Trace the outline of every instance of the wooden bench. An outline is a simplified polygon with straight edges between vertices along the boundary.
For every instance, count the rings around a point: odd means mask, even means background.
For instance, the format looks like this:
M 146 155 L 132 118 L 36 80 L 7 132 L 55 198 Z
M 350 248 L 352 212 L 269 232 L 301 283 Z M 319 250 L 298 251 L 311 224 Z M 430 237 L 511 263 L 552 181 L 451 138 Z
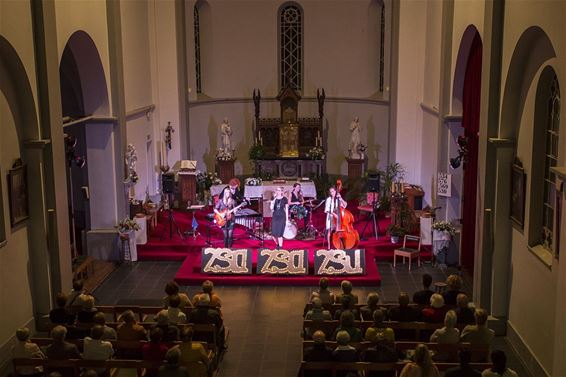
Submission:
M 161 361 L 134 360 L 125 360 L 113 359 L 104 361 L 96 360 L 75 359 L 65 360 L 39 359 L 24 359 L 14 358 L 12 362 L 15 372 L 17 367 L 32 366 L 41 366 L 45 369 L 66 369 L 73 370 L 73 377 L 80 377 L 83 369 L 92 369 L 103 368 L 109 370 L 112 376 L 118 369 L 135 369 L 137 377 L 143 377 L 147 368 L 155 369 L 160 367 L 164 363 Z M 20 376 L 16 371 L 13 376 Z

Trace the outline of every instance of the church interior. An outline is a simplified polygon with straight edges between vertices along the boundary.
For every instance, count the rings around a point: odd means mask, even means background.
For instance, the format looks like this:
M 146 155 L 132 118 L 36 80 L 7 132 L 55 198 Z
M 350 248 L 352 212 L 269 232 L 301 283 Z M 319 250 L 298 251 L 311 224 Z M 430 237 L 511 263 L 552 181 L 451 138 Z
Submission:
M 63 297 L 81 292 L 79 318 L 90 296 L 110 326 L 118 326 L 114 360 L 106 361 L 98 375 L 159 375 L 174 363 L 176 345 L 156 362 L 119 352 L 121 313 L 131 309 L 148 332 L 134 351 L 144 348 L 159 316 L 183 297 L 181 343 L 202 325 L 188 321 L 202 307 L 217 316 L 212 345 L 204 340 L 208 361 L 188 365 L 190 376 L 313 376 L 317 365 L 305 356 L 320 339 L 310 326 L 335 329 L 323 345 L 356 349 L 355 375 L 407 375 L 407 367 L 422 368 L 417 354 L 423 342 L 436 357 L 449 350 L 454 359 L 432 358 L 441 374 L 459 365 L 457 352 L 486 354 L 471 364 L 480 371 L 495 368 L 494 349 L 505 350 L 509 367 L 522 376 L 566 376 L 566 270 L 560 267 L 561 244 L 566 174 L 566 138 L 560 97 L 566 74 L 566 0 L 0 0 L 0 375 L 45 375 L 59 367 L 62 376 L 78 376 L 91 365 L 85 360 L 49 364 L 50 357 L 27 361 L 13 351 L 32 341 L 48 348 L 60 329 L 49 317 Z M 459 308 L 455 295 L 435 327 L 425 317 L 437 303 L 409 304 L 423 317 L 402 328 L 391 314 L 384 323 L 395 330 L 394 350 L 407 357 L 385 363 L 363 362 L 372 341 L 365 330 L 377 316 L 391 313 L 403 296 L 420 292 L 424 275 L 432 277 L 431 288 L 444 302 L 453 290 L 465 294 L 477 322 L 484 312 L 494 340 L 481 349 L 462 339 L 467 327 L 455 327 L 462 335 L 451 349 L 428 340 Z M 327 277 L 336 300 L 323 305 L 331 317 L 319 324 L 307 318 L 317 304 L 321 277 Z M 354 317 L 366 334 L 364 341 L 341 337 L 345 312 Z M 98 326 L 90 321 L 79 338 L 71 329 L 66 337 L 82 351 Z M 324 366 L 340 377 L 348 373 L 329 360 Z M 356 303 L 350 303 L 343 280 L 351 282 Z M 401 339 L 407 328 L 416 330 L 416 339 Z M 381 306 L 371 309 L 370 298 L 376 292 Z M 67 300 L 66 312 L 75 309 Z

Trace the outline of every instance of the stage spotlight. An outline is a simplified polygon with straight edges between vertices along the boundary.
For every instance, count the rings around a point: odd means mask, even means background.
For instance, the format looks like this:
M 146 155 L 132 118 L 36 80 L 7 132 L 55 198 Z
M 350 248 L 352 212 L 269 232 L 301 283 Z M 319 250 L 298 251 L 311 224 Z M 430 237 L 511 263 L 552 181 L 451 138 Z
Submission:
M 453 169 L 457 169 L 461 164 L 462 156 L 460 153 L 458 156 L 450 159 L 450 167 Z

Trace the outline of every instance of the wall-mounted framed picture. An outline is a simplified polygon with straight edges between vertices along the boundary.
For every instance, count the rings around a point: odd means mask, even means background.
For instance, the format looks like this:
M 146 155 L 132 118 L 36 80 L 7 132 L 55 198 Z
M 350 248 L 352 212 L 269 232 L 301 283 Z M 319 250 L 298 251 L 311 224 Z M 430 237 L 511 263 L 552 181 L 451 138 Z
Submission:
M 29 218 L 28 193 L 27 183 L 26 166 L 19 158 L 8 172 L 8 187 L 10 210 L 10 218 L 11 226 L 14 227 L 23 222 Z
M 4 213 L 3 202 L 4 202 L 3 198 L 2 181 L 1 177 L 3 176 L 2 169 L 1 165 L 0 168 L 0 248 L 6 245 L 7 241 L 6 236 L 5 224 Z
M 511 179 L 511 193 L 510 197 L 511 201 L 510 206 L 510 217 L 514 225 L 522 231 L 524 227 L 526 185 L 526 175 L 523 166 L 516 162 L 512 164 Z

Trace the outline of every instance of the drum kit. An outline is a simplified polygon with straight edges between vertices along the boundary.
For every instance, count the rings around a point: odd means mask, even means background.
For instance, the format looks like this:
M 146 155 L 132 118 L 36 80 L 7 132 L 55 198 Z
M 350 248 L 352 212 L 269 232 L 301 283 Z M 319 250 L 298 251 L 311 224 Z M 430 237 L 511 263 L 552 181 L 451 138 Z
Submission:
M 312 216 L 313 212 L 319 208 L 325 201 L 318 202 L 314 199 L 310 199 L 305 201 L 303 205 L 306 209 L 308 218 L 308 222 L 306 228 L 303 230 L 299 230 L 295 220 L 294 219 L 290 219 L 287 221 L 283 236 L 284 238 L 289 240 L 297 238 L 304 240 L 313 240 L 315 239 L 324 232 L 317 230 L 312 221 Z

